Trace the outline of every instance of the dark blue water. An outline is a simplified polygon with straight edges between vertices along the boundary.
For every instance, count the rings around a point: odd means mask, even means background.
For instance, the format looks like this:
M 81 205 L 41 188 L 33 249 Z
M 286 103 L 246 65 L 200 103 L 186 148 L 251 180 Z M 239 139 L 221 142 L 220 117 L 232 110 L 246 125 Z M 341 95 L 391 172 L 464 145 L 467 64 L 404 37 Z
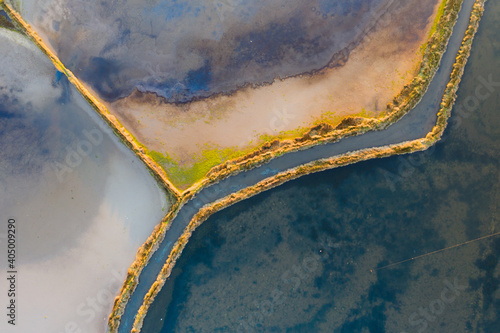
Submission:
M 460 90 L 451 125 L 446 131 L 444 140 L 427 152 L 366 162 L 305 177 L 240 203 L 214 215 L 196 230 L 171 275 L 146 318 L 144 332 L 412 332 L 497 332 L 500 322 L 497 315 L 500 311 L 500 264 L 500 235 L 455 247 L 450 247 L 500 231 L 498 204 L 500 197 L 500 86 L 500 38 L 494 33 L 500 29 L 500 3 L 489 1 Z M 426 256 L 405 262 L 399 262 L 421 255 Z
M 0 16 L 4 17 L 6 19 L 10 22 L 11 22 L 11 20 L 9 16 L 4 12 L 6 11 L 0 10 Z

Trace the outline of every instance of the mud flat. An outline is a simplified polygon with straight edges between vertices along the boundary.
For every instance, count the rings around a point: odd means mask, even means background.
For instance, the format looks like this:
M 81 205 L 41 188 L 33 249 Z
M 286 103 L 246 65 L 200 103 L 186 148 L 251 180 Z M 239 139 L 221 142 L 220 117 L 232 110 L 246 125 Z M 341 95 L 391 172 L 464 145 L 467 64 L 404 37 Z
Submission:
M 165 194 L 135 155 L 124 146 L 65 77 L 30 40 L 17 32 L 0 28 L 1 59 L 0 74 L 0 207 L 0 244 L 6 248 L 7 220 L 15 220 L 16 232 L 16 257 L 13 269 L 7 267 L 7 260 L 1 260 L 0 267 L 1 271 L 13 270 L 17 271 L 16 288 L 16 317 L 14 330 L 25 332 L 105 332 L 109 312 L 138 248 L 148 237 L 170 207 Z M 0 326 L 1 332 L 10 332 L 13 326 L 8 324 L 4 313 Z M 0 280 L 0 289 L 6 291 L 10 288 L 5 277 Z M 2 292 L 0 300 L 5 306 L 9 301 L 6 292 Z

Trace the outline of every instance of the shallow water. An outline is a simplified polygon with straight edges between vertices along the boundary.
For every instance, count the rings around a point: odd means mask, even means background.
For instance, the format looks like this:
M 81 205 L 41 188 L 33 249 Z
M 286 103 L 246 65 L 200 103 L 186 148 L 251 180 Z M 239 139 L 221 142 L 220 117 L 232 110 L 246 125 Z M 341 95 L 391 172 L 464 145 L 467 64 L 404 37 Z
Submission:
M 428 151 L 407 156 L 366 162 L 305 177 L 245 201 L 216 214 L 196 230 L 146 319 L 144 332 L 282 331 L 299 332 L 495 332 L 500 325 L 499 257 L 500 236 L 489 238 L 385 268 L 384 266 L 498 232 L 500 227 L 498 204 L 500 197 L 500 101 L 497 84 L 485 88 L 484 80 L 500 81 L 500 41 L 495 33 L 500 27 L 500 3 L 489 1 L 461 86 L 450 129 L 446 131 L 444 140 Z
M 64 64 L 78 77 L 89 83 L 104 99 L 112 100 L 129 95 L 135 87 L 143 91 L 150 91 L 176 102 L 188 101 L 193 98 L 233 90 L 247 83 L 256 84 L 321 68 L 328 64 L 334 54 L 347 47 L 350 42 L 357 40 L 368 23 L 380 16 L 379 10 L 390 0 L 317 0 L 305 2 L 280 0 L 264 1 L 221 0 L 207 1 L 194 0 L 172 1 L 163 0 L 146 2 L 134 0 L 101 1 L 63 0 L 24 0 L 17 2 L 22 14 L 51 44 Z
M 168 207 L 165 196 L 139 160 L 119 141 L 62 74 L 56 71 L 50 61 L 29 41 L 17 33 L 0 29 L 0 37 L 2 64 L 0 71 L 0 239 L 1 254 L 0 271 L 7 273 L 7 221 L 14 218 L 16 229 L 16 280 L 17 332 L 93 332 L 104 331 L 114 296 L 118 293 L 138 247 L 145 241 Z M 7 305 L 7 280 L 3 277 L 0 281 L 0 303 Z M 11 332 L 12 326 L 8 325 L 3 310 L 0 331 Z

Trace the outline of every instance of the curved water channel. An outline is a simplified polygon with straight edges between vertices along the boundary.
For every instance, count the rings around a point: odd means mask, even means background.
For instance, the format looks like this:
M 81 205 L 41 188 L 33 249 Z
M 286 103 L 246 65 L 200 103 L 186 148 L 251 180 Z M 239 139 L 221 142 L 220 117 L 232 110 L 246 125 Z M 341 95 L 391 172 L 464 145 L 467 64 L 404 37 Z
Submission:
M 378 147 L 414 140 L 425 137 L 432 129 L 437 119 L 437 113 L 457 55 L 469 23 L 470 16 L 475 0 L 464 0 L 460 13 L 439 68 L 421 102 L 409 113 L 396 123 L 384 130 L 371 132 L 355 137 L 346 138 L 338 142 L 316 146 L 306 150 L 289 153 L 274 159 L 262 166 L 227 178 L 202 190 L 191 200 L 184 205 L 173 220 L 172 225 L 158 249 L 153 255 L 139 277 L 139 282 L 126 307 L 119 326 L 118 332 L 131 332 L 135 316 L 143 302 L 144 297 L 154 282 L 167 259 L 173 246 L 193 217 L 201 207 L 261 181 L 276 174 L 307 163 L 316 160 L 328 158 L 348 152 L 367 148 Z

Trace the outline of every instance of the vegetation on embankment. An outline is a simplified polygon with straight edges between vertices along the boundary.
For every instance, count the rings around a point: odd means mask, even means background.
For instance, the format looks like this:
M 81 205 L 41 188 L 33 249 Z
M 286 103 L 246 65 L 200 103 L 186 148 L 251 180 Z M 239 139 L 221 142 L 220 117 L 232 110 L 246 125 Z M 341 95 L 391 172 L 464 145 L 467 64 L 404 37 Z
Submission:
M 150 259 L 152 255 L 157 249 L 159 245 L 163 240 L 166 233 L 171 226 L 171 222 L 175 217 L 182 206 L 181 201 L 178 201 L 173 204 L 168 213 L 161 222 L 161 223 L 157 225 L 150 236 L 137 252 L 135 260 L 128 270 L 126 279 L 119 293 L 114 300 L 112 311 L 109 317 L 108 326 L 110 332 L 116 332 L 120 323 L 120 319 L 131 295 L 135 289 L 138 283 L 138 278 L 143 269 Z
M 233 204 L 280 185 L 286 182 L 308 174 L 351 164 L 366 160 L 416 152 L 426 150 L 438 141 L 442 136 L 447 125 L 456 98 L 456 94 L 468 59 L 470 55 L 473 40 L 478 28 L 480 20 L 484 12 L 484 5 L 487 0 L 476 0 L 470 18 L 470 22 L 457 57 L 437 115 L 437 121 L 431 132 L 424 138 L 384 147 L 365 149 L 329 158 L 311 162 L 276 175 L 260 182 L 254 186 L 248 187 L 208 205 L 202 207 L 190 222 L 183 234 L 175 244 L 166 262 L 156 280 L 145 297 L 144 302 L 136 316 L 132 332 L 140 332 L 145 317 L 150 306 L 161 289 L 195 229 L 215 213 Z

